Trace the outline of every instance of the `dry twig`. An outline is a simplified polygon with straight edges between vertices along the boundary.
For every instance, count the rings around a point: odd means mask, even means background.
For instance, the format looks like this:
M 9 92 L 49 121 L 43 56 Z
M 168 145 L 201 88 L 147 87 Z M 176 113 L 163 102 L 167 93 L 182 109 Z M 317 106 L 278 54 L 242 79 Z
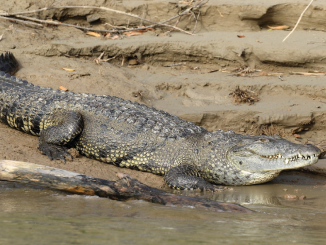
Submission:
M 312 76 L 325 76 L 326 74 L 325 72 L 291 72 L 288 74 L 293 75 L 297 75 Z
M 86 31 L 101 32 L 109 33 L 114 32 L 118 32 L 120 31 L 114 30 L 105 30 L 93 28 L 84 27 L 76 25 L 63 23 L 56 21 L 45 20 L 41 20 L 36 18 L 28 17 L 20 15 L 13 15 L 16 17 L 23 19 L 27 19 L 32 21 L 37 22 L 48 25 L 62 26 L 73 27 L 82 30 Z M 44 26 L 40 25 L 41 26 L 43 27 Z M 7 18 L 6 16 L 5 18 Z
M 110 23 L 106 23 L 103 25 L 108 25 L 113 28 L 116 29 L 120 30 L 120 28 L 123 32 L 124 31 L 128 30 L 128 28 L 124 26 L 116 26 L 110 24 Z
M 197 16 L 196 18 L 195 16 L 195 20 L 196 20 L 194 28 L 192 33 L 194 33 L 196 28 L 199 17 L 200 15 L 200 11 Z
M 307 10 L 314 0 L 311 0 L 311 1 L 301 14 L 295 26 L 291 32 L 284 38 L 282 42 L 284 42 L 294 31 L 297 27 L 303 16 L 303 15 L 305 12 Z
M 186 64 L 185 62 L 180 62 L 182 63 L 177 63 L 164 65 L 164 67 L 171 67 L 178 66 Z
M 176 22 L 173 27 L 176 27 L 179 23 L 181 19 L 182 15 L 180 15 L 178 20 Z M 171 32 L 174 28 L 172 28 L 167 32 Z
M 116 58 L 116 56 L 115 56 L 111 58 L 106 59 L 102 59 L 102 58 L 104 54 L 104 53 L 103 51 L 100 55 L 100 56 L 95 59 L 94 58 L 94 62 L 98 65 L 101 65 L 101 62 L 107 62 L 108 61 Z
M 43 25 L 28 21 L 20 20 L 15 18 L 11 18 L 2 16 L 1 17 L 2 13 L 0 13 L 0 19 L 3 19 L 8 20 L 15 23 L 20 23 L 22 24 L 31 26 L 39 28 L 43 28 Z
M 235 69 L 230 72 L 232 72 L 236 73 L 237 76 L 246 76 L 250 74 L 251 73 L 258 72 L 262 70 L 253 69 L 249 67 L 242 66 L 240 67 Z
M 218 8 L 216 8 L 216 9 L 222 18 L 224 18 L 223 14 L 222 14 Z

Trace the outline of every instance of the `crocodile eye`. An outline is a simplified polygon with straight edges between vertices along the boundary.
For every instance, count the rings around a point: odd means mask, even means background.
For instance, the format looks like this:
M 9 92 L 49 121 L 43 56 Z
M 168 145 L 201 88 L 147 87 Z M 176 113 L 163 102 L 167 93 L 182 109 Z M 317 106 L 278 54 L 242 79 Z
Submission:
M 265 142 L 265 143 L 270 141 L 268 139 L 260 138 L 259 141 L 261 142 Z
M 242 161 L 239 161 L 239 164 L 242 165 Z

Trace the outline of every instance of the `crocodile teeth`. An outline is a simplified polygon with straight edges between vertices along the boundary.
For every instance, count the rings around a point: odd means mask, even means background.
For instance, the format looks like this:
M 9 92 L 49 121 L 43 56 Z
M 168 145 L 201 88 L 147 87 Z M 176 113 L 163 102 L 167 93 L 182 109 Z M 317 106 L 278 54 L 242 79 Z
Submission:
M 311 155 L 313 156 L 305 155 L 307 156 L 300 154 L 302 153 L 298 153 L 298 154 L 288 158 L 287 159 L 286 157 L 284 161 L 286 165 L 287 164 L 290 162 L 299 160 L 299 159 L 306 160 L 316 157 L 316 154 Z M 284 158 L 284 157 L 280 154 L 277 154 L 273 155 L 268 155 L 264 156 L 265 158 L 273 160 L 274 159 L 279 159 L 280 157 L 280 159 Z

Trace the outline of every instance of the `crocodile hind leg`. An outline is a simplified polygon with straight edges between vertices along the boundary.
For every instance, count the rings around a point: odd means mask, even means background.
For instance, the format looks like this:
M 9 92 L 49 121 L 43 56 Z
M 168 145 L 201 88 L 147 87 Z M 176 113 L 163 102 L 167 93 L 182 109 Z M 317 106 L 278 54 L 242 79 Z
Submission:
M 188 164 L 184 164 L 173 167 L 167 172 L 167 173 L 164 178 L 165 181 L 171 188 L 183 190 L 191 190 L 195 189 L 206 190 L 217 191 L 222 189 L 223 188 L 219 187 L 213 185 L 201 178 L 195 166 Z
M 51 160 L 55 159 L 65 161 L 65 157 L 72 158 L 70 154 L 65 146 L 70 143 L 82 132 L 83 128 L 83 120 L 82 116 L 78 112 L 72 111 L 64 111 L 60 110 L 55 112 L 48 117 L 50 118 L 45 118 L 44 121 L 45 129 L 41 131 L 39 139 L 39 149 L 43 154 L 48 156 Z

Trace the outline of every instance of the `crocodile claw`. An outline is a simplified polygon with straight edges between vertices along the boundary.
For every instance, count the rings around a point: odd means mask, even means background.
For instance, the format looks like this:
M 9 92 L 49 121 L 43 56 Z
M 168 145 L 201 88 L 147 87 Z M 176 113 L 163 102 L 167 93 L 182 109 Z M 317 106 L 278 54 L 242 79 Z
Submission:
M 199 180 L 196 185 L 198 189 L 200 189 L 202 191 L 206 191 L 219 192 L 223 190 L 224 188 L 222 187 L 213 185 L 203 180 Z
M 69 150 L 65 147 L 52 144 L 43 143 L 39 145 L 39 150 L 43 153 L 41 154 L 47 155 L 50 160 L 62 160 L 65 164 L 66 162 L 66 158 L 72 159 L 72 158 L 71 154 L 66 150 Z

